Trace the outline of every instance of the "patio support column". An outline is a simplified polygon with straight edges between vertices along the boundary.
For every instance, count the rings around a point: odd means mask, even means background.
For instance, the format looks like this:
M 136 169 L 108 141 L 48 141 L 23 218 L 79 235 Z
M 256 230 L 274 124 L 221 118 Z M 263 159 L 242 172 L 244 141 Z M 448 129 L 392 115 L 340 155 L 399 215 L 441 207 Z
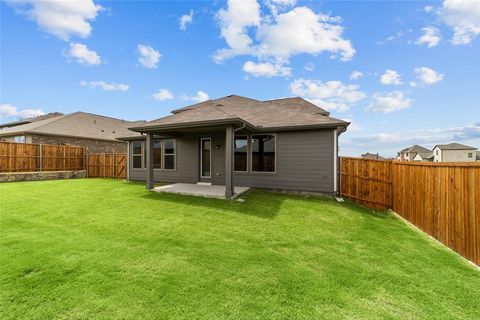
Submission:
M 154 184 L 153 165 L 153 133 L 147 133 L 146 138 L 145 144 L 146 168 L 146 189 L 151 190 L 154 188 Z
M 234 135 L 232 126 L 228 126 L 226 129 L 225 152 L 225 186 L 226 184 L 225 197 L 229 198 L 233 197 L 234 193 L 233 174 L 233 151 L 234 153 L 233 145 Z

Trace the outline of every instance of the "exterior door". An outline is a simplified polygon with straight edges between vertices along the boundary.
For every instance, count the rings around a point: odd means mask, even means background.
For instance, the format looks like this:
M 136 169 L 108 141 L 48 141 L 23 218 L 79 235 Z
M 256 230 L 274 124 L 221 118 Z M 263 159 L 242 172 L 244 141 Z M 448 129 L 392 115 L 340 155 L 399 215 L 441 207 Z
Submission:
M 211 142 L 211 138 L 201 138 L 200 141 L 200 181 L 203 182 L 211 182 L 212 174 L 212 164 L 211 157 L 212 159 L 211 148 L 212 150 Z

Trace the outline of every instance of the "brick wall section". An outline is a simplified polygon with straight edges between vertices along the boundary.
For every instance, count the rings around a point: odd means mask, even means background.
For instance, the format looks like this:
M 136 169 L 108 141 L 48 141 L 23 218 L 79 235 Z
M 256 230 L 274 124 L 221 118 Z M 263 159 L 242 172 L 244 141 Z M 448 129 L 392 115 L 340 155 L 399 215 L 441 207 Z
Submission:
M 86 139 L 70 137 L 57 136 L 35 135 L 31 135 L 31 143 L 38 144 L 63 144 L 86 147 L 89 154 L 98 153 L 127 153 L 127 143 L 125 142 L 104 141 L 100 140 Z

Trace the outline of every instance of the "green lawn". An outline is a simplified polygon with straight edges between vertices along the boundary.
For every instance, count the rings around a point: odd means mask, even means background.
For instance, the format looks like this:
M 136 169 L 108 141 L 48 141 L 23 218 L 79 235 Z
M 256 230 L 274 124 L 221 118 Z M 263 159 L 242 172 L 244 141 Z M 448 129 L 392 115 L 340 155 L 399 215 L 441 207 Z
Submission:
M 480 319 L 480 271 L 459 257 L 388 213 L 375 213 L 352 204 L 340 204 L 326 198 L 293 196 L 257 191 L 244 194 L 245 203 L 147 192 L 141 184 L 109 180 L 86 179 L 38 182 L 6 183 L 0 185 L 1 219 L 0 311 L 2 319 L 321 319 Z

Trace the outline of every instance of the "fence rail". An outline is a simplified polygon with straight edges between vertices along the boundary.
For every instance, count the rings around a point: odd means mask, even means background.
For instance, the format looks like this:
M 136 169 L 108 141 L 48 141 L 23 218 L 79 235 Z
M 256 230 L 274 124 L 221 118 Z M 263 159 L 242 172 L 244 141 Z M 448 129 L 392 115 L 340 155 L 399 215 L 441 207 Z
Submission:
M 384 209 L 392 209 L 403 218 L 473 262 L 480 266 L 480 163 L 423 163 L 375 160 L 343 157 L 340 166 L 341 192 L 343 196 L 375 210 Z
M 109 154 L 103 153 L 101 154 L 89 154 L 87 168 L 88 166 L 88 177 L 97 177 L 121 179 L 125 179 L 127 176 L 127 167 L 126 154 L 114 153 Z

